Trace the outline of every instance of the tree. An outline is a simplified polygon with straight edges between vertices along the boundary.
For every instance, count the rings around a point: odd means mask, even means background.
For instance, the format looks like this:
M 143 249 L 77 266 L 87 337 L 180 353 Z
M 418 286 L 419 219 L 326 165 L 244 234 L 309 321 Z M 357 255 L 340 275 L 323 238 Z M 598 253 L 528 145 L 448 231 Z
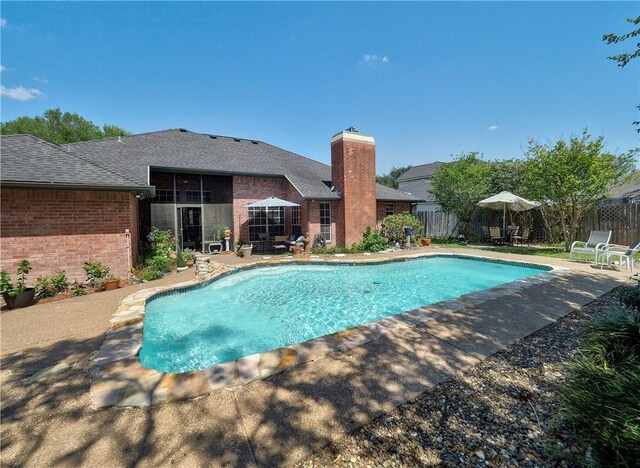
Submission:
M 432 185 L 429 192 L 433 194 L 438 204 L 446 211 L 455 213 L 458 217 L 465 235 L 469 239 L 471 231 L 471 224 L 479 209 L 475 204 L 490 194 L 491 186 L 490 179 L 492 165 L 481 159 L 481 155 L 476 152 L 466 154 L 462 153 L 451 163 L 439 165 L 432 176 Z
M 640 56 L 640 41 L 636 45 L 636 50 L 630 53 L 624 53 L 607 57 L 609 59 L 618 62 L 618 66 L 623 67 L 627 65 L 631 60 Z M 603 41 L 607 43 L 608 45 L 622 42 L 630 38 L 640 35 L 640 28 L 639 28 L 626 34 L 618 35 L 611 33 L 603 35 Z M 640 16 L 635 18 L 628 18 L 626 21 L 637 26 L 640 25 Z
M 489 190 L 490 194 L 496 194 L 502 191 L 508 191 L 521 196 L 526 196 L 523 184 L 523 179 L 524 161 L 516 159 L 502 160 L 490 162 L 491 170 L 489 177 Z
M 608 59 L 616 61 L 620 67 L 624 67 L 632 60 L 640 56 L 640 41 L 636 45 L 636 51 L 629 53 L 624 53 L 607 57 Z M 640 35 L 640 28 L 639 28 L 626 34 L 618 35 L 611 33 L 603 35 L 603 39 L 608 45 L 621 42 L 633 37 Z M 626 21 L 637 26 L 640 25 L 640 16 L 634 19 L 629 17 Z M 636 132 L 640 133 L 640 121 L 634 121 L 633 125 L 638 126 Z M 640 110 L 640 105 L 636 107 Z
M 376 181 L 381 184 L 389 187 L 397 189 L 399 184 L 395 180 L 412 167 L 411 165 L 404 167 L 392 167 L 388 173 L 376 177 Z
M 104 125 L 102 130 L 92 122 L 85 119 L 76 113 L 63 112 L 58 108 L 45 111 L 42 117 L 19 117 L 11 121 L 0 123 L 0 134 L 14 134 L 27 133 L 59 145 L 76 142 L 130 135 L 128 131 L 113 125 Z
M 633 170 L 638 149 L 632 150 L 625 154 L 617 155 L 605 152 L 603 136 L 593 140 L 585 129 L 581 137 L 574 136 L 567 141 L 559 140 L 553 146 L 540 144 L 531 139 L 529 143 L 523 174 L 524 183 L 527 188 L 527 195 L 541 203 L 544 214 L 551 223 L 557 223 L 561 226 L 566 250 L 569 251 L 571 243 L 576 239 L 576 233 L 582 218 L 593 206 L 596 201 L 606 197 L 609 189 Z

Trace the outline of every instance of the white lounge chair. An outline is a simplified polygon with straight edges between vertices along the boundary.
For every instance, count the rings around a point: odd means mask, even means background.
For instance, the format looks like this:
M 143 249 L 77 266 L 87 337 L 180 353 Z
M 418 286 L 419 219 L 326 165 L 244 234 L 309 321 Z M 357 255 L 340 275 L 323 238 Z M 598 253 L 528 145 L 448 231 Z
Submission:
M 570 256 L 569 260 L 571 260 L 574 253 L 589 255 L 593 253 L 595 257 L 594 262 L 597 266 L 599 255 L 609 244 L 612 232 L 610 231 L 591 231 L 587 242 L 580 241 L 576 241 L 572 243 L 570 251 Z
M 612 245 L 607 246 L 602 254 L 606 260 L 608 266 L 611 266 L 612 260 L 617 259 L 620 265 L 624 259 L 627 269 L 630 270 L 631 274 L 634 275 L 634 257 L 636 252 L 640 250 L 640 236 L 635 242 L 628 246 L 628 247 Z M 604 265 L 604 260 L 602 260 L 600 265 Z

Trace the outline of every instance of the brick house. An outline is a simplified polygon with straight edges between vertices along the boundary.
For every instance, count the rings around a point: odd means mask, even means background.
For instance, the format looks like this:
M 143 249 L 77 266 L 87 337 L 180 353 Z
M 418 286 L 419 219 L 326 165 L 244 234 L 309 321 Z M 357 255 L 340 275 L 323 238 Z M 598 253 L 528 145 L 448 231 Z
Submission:
M 196 133 L 181 128 L 117 138 L 58 146 L 29 135 L 2 136 L 0 142 L 2 152 L 0 249 L 2 269 L 12 271 L 22 258 L 31 259 L 36 274 L 50 275 L 63 268 L 71 279 L 84 277 L 81 268 L 84 261 L 100 261 L 118 275 L 125 276 L 136 259 L 139 245 L 152 226 L 177 232 L 181 246 L 203 250 L 215 227 L 231 226 L 234 240 L 256 241 L 267 231 L 272 235 L 299 233 L 323 234 L 329 245 L 350 245 L 359 241 L 366 226 L 376 226 L 387 214 L 406 212 L 421 198 L 375 183 L 375 142 L 372 137 L 345 131 L 331 138 L 331 167 L 260 141 Z M 264 210 L 245 208 L 248 204 L 271 196 L 298 203 L 299 207 Z

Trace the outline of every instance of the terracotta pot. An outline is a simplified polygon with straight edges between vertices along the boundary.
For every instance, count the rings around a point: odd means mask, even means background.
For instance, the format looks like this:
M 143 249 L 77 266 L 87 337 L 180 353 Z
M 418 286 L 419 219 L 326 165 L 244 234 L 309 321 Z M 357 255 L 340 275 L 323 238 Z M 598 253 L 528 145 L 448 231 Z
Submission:
M 23 292 L 19 293 L 15 296 L 11 296 L 7 293 L 3 293 L 3 298 L 5 302 L 10 309 L 26 307 L 32 304 L 34 300 L 35 296 L 35 288 L 26 288 Z
M 293 247 L 292 250 L 293 254 L 296 255 L 300 255 L 302 253 L 302 249 L 299 247 Z
M 187 260 L 185 263 L 187 267 L 190 267 L 194 265 L 194 261 L 192 260 Z
M 103 288 L 105 291 L 109 290 L 113 290 L 119 288 L 119 279 L 111 279 L 109 280 L 105 280 L 103 283 Z
M 423 238 L 421 241 L 422 245 L 425 246 L 430 246 L 431 244 L 431 238 Z

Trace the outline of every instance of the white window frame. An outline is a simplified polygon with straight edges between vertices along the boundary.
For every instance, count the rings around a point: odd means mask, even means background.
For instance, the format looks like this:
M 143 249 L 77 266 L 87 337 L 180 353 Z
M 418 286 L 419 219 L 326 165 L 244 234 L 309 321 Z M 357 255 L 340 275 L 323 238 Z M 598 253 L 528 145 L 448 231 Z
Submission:
M 322 235 L 327 242 L 331 242 L 331 202 L 320 202 L 319 206 L 320 216 L 320 230 Z M 323 224 L 323 217 L 325 222 Z

